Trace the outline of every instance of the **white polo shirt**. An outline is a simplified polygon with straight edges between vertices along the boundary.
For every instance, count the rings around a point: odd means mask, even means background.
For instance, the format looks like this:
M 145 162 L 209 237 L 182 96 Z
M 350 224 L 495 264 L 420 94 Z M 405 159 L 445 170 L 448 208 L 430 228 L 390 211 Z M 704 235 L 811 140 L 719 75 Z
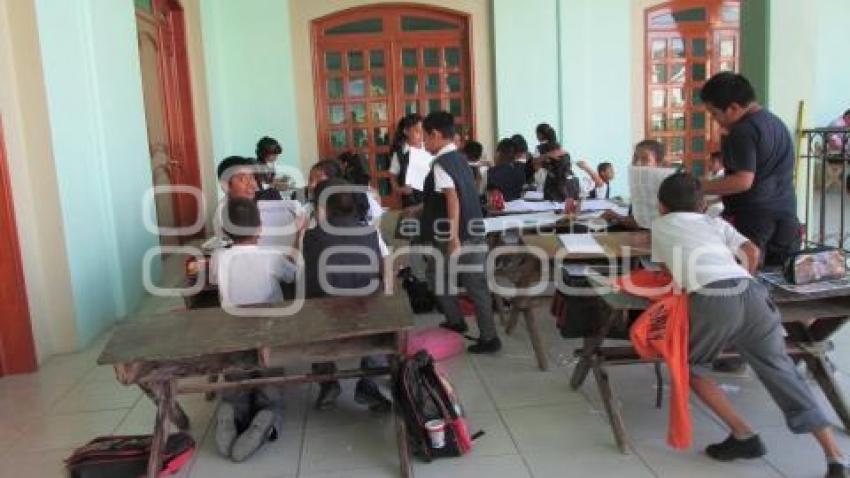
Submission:
M 448 189 L 455 189 L 455 183 L 451 177 L 440 165 L 435 163 L 437 159 L 441 156 L 458 150 L 457 146 L 453 143 L 449 143 L 440 150 L 438 152 L 434 157 L 433 168 L 434 173 L 435 189 L 441 191 Z
M 284 301 L 280 285 L 281 281 L 291 283 L 295 281 L 298 268 L 279 249 L 253 245 L 235 245 L 225 249 L 218 249 L 213 253 L 210 264 L 210 283 L 219 285 L 219 294 L 222 304 L 233 306 L 240 306 L 262 304 L 276 304 Z

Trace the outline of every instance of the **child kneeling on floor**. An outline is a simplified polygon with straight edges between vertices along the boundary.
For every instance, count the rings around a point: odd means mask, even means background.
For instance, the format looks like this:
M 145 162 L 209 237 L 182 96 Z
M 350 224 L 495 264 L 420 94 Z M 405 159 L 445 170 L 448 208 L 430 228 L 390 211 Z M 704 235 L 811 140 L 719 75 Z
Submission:
M 298 269 L 293 259 L 299 248 L 301 232 L 306 222 L 305 218 L 299 218 L 293 226 L 297 230 L 295 243 L 288 255 L 278 249 L 257 245 L 261 227 L 260 213 L 255 201 L 242 198 L 230 198 L 227 202 L 223 228 L 233 242 L 233 247 L 216 250 L 211 260 L 210 283 L 218 284 L 221 303 L 224 308 L 258 305 L 268 305 L 284 302 L 280 282 L 295 282 Z M 245 461 L 267 442 L 276 439 L 281 430 L 283 402 L 282 397 L 282 387 L 269 385 L 252 390 L 242 389 L 232 389 L 221 392 L 221 401 L 217 409 L 215 438 L 218 452 L 236 462 Z M 224 374 L 226 382 L 281 375 L 282 371 L 265 370 L 261 372 L 241 372 Z M 248 367 L 257 365 L 249 360 Z
M 831 431 L 830 424 L 786 351 L 781 316 L 764 286 L 751 275 L 758 265 L 759 249 L 724 220 L 704 215 L 705 205 L 699 180 L 687 173 L 676 173 L 663 181 L 658 194 L 661 217 L 652 223 L 652 261 L 663 263 L 669 270 L 675 286 L 687 293 L 690 319 L 689 346 L 690 379 L 693 391 L 732 431 L 724 442 L 707 446 L 706 455 L 720 461 L 759 458 L 767 453 L 760 438 L 736 411 L 721 388 L 705 374 L 706 368 L 723 351 L 733 346 L 752 368 L 783 413 L 790 431 L 799 434 L 812 433 L 822 447 L 828 462 L 827 478 L 845 478 L 847 474 L 844 457 Z M 736 256 L 741 257 L 748 270 L 738 263 Z

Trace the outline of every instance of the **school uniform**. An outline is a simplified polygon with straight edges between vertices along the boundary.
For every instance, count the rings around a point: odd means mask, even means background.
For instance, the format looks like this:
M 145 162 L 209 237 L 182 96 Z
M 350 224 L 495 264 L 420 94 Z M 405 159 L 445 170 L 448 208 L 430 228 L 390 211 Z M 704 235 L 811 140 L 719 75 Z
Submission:
M 409 161 L 411 148 L 407 143 L 403 143 L 401 151 L 394 152 L 390 165 L 389 172 L 397 178 L 397 185 L 404 188 L 406 181 L 406 176 L 409 165 Z M 405 208 L 415 206 L 422 203 L 422 192 L 414 190 L 410 194 L 402 195 L 402 207 Z
M 505 201 L 513 201 L 521 198 L 525 183 L 525 165 L 517 162 L 499 164 L 488 171 L 487 186 L 487 190 L 495 189 L 501 192 Z
M 546 175 L 543 187 L 544 200 L 559 202 L 563 202 L 569 199 L 577 200 L 580 198 L 581 186 L 578 177 L 573 174 L 569 155 L 565 155 L 558 159 L 548 159 L 545 165 Z
M 594 180 L 589 177 L 584 177 L 582 180 L 582 191 L 588 199 L 610 199 L 611 196 L 610 191 L 610 183 L 606 182 L 601 186 L 597 186 Z
M 481 341 L 489 341 L 498 337 L 492 314 L 492 304 L 484 267 L 486 263 L 486 247 L 484 238 L 482 209 L 472 174 L 466 160 L 457 150 L 455 144 L 447 144 L 436 156 L 424 184 L 424 205 L 421 221 L 420 242 L 434 246 L 446 260 L 443 274 L 438 282 L 435 257 L 428 256 L 428 276 L 437 301 L 449 324 L 466 326 L 457 295 L 450 295 L 451 284 L 457 283 L 466 289 L 466 294 L 474 301 Z M 459 266 L 475 266 L 482 272 L 462 272 L 453 277 L 448 272 L 448 232 L 446 224 L 448 220 L 447 202 L 443 191 L 453 188 L 457 193 L 460 209 L 459 239 L 462 247 L 470 248 L 468 252 L 461 254 L 458 260 Z
M 783 265 L 789 255 L 800 249 L 800 224 L 797 217 L 795 189 L 793 183 L 795 158 L 794 145 L 789 131 L 783 121 L 765 109 L 748 114 L 732 126 L 722 140 L 723 163 L 727 176 L 742 171 L 752 172 L 755 176 L 752 186 L 748 191 L 723 197 L 724 215 L 745 236 L 753 242 L 763 251 L 765 265 Z
M 689 361 L 692 373 L 699 375 L 707 372 L 713 360 L 726 349 L 734 347 L 753 369 L 783 413 L 788 427 L 796 434 L 808 433 L 827 427 L 829 423 L 805 381 L 786 352 L 780 314 L 764 286 L 736 262 L 735 254 L 748 240 L 726 221 L 695 213 L 671 213 L 656 219 L 652 226 L 652 260 L 666 264 L 673 278 L 674 284 L 688 292 L 689 316 Z

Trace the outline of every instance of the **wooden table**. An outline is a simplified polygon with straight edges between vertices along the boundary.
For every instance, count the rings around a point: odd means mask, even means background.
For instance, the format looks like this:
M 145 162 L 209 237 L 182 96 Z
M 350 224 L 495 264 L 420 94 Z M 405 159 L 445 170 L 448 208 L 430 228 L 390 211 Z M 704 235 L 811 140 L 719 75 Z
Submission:
M 645 229 L 640 231 L 599 233 L 592 235 L 602 247 L 605 252 L 597 254 L 571 254 L 567 252 L 556 234 L 527 234 L 522 236 L 522 241 L 526 246 L 538 248 L 552 259 L 560 259 L 566 261 L 576 262 L 614 258 L 618 259 L 643 257 L 651 255 L 651 233 Z
M 188 428 L 188 420 L 174 397 L 181 393 L 204 393 L 223 389 L 278 384 L 296 384 L 375 375 L 395 375 L 406 349 L 407 332 L 414 324 L 404 293 L 390 296 L 378 295 L 360 298 L 334 298 L 308 299 L 297 313 L 283 317 L 233 317 L 218 309 L 200 309 L 139 318 L 119 325 L 98 360 L 99 364 L 113 365 L 120 383 L 138 385 L 154 400 L 157 410 L 148 474 L 149 478 L 157 477 L 162 465 L 162 454 L 168 434 L 169 420 L 184 429 Z M 251 379 L 229 382 L 177 385 L 177 378 L 277 368 L 294 363 L 330 362 L 370 355 L 387 355 L 390 359 L 388 368 L 373 370 L 346 370 L 326 375 L 309 374 Z M 405 421 L 395 408 L 395 426 L 402 478 L 412 477 Z
M 786 343 L 788 353 L 796 361 L 804 361 L 840 418 L 846 430 L 850 431 L 850 411 L 839 387 L 835 382 L 827 362 L 827 353 L 831 347 L 830 337 L 850 319 L 850 294 L 846 291 L 804 295 L 791 293 L 768 284 L 770 294 L 782 314 L 783 325 L 787 332 Z M 603 301 L 605 313 L 586 319 L 596 321 L 596 335 L 585 338 L 584 347 L 575 352 L 580 359 L 571 378 L 571 385 L 575 390 L 582 385 L 589 373 L 593 372 L 618 447 L 624 453 L 628 453 L 632 446 L 606 370 L 606 366 L 651 363 L 657 364 L 661 361 L 641 359 L 632 346 L 604 347 L 604 341 L 613 327 L 626 321 L 633 313 L 645 310 L 649 304 L 648 300 L 612 290 L 604 278 L 590 278 L 598 290 L 606 290 L 598 295 L 598 300 Z M 721 357 L 737 357 L 737 353 L 732 350 L 724 353 Z

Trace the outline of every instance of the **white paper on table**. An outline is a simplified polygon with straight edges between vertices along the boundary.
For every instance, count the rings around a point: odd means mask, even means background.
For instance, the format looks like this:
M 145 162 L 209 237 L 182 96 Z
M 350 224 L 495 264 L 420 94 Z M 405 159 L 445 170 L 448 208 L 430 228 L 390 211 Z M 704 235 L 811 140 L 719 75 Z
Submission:
M 564 246 L 568 253 L 575 254 L 602 254 L 605 252 L 603 248 L 592 234 L 565 234 L 559 235 L 559 239 Z
M 564 207 L 564 203 L 558 203 L 551 201 L 527 201 L 521 199 L 513 201 L 510 201 L 505 204 L 505 208 L 503 212 L 508 213 L 538 212 L 553 211 L 563 211 Z
M 653 220 L 657 218 L 660 214 L 658 210 L 658 193 L 660 185 L 667 177 L 675 173 L 677 169 L 671 168 L 656 168 L 631 166 L 629 170 L 630 196 L 631 196 L 632 214 L 638 225 L 643 228 L 650 228 Z
M 293 247 L 296 231 L 296 218 L 305 213 L 300 202 L 292 200 L 271 200 L 269 201 L 258 201 L 257 205 L 260 212 L 261 222 L 261 232 L 257 245 L 264 246 Z
M 514 229 L 533 229 L 554 224 L 564 216 L 553 212 L 544 212 L 542 213 L 522 214 L 501 216 L 486 218 L 483 220 L 486 233 L 497 232 L 502 232 Z
M 424 182 L 430 171 L 433 159 L 432 155 L 422 148 L 411 147 L 409 151 L 409 161 L 405 179 L 405 184 L 419 191 L 424 191 Z
M 544 195 L 543 191 L 538 191 L 528 191 L 523 195 L 522 199 L 526 201 L 544 201 Z
M 606 199 L 585 199 L 581 201 L 581 212 L 590 211 L 599 211 L 612 210 L 620 206 L 616 203 Z

